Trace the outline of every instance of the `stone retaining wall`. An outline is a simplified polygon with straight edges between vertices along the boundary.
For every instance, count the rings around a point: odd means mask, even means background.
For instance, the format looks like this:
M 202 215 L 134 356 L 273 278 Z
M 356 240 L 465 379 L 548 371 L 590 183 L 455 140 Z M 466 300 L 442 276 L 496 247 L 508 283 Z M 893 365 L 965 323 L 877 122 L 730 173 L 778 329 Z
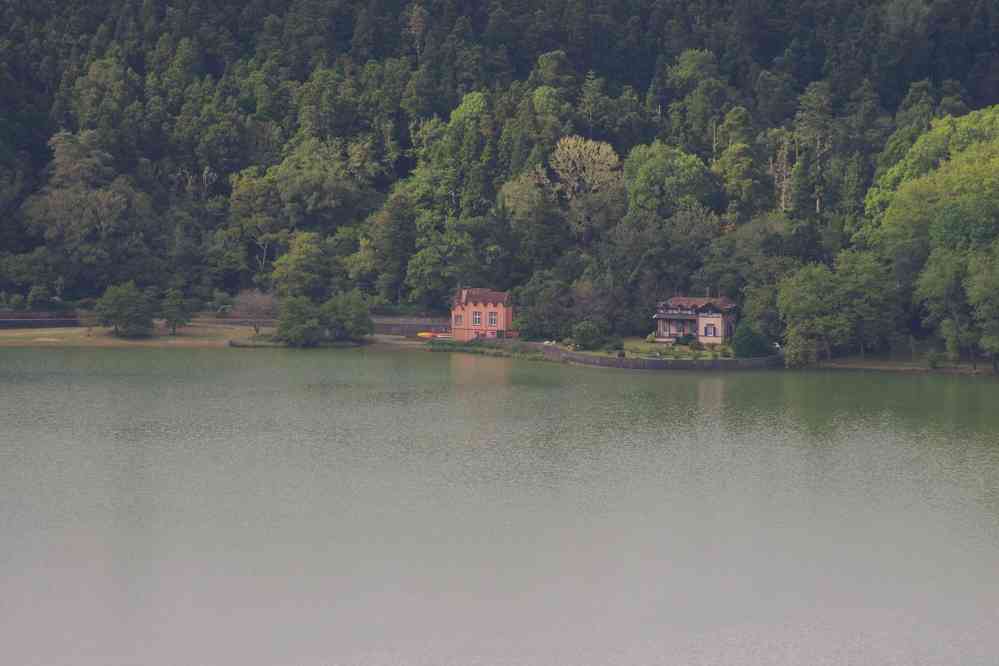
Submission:
M 580 364 L 590 366 L 640 370 L 756 370 L 783 367 L 783 360 L 780 356 L 746 359 L 658 359 L 608 357 L 569 351 L 554 346 L 537 343 L 525 343 L 542 352 L 547 360 Z

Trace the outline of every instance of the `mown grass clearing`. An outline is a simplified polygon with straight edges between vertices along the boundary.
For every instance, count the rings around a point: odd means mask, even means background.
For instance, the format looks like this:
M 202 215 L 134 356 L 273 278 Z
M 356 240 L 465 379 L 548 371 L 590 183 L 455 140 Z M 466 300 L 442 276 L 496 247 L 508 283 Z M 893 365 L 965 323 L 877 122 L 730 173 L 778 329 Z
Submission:
M 115 337 L 110 328 L 100 327 L 10 329 L 0 330 L 0 347 L 89 347 L 112 348 L 208 348 L 225 347 L 231 339 L 246 339 L 254 336 L 253 329 L 247 326 L 197 325 L 179 328 L 176 336 L 171 336 L 164 326 L 158 322 L 153 336 L 141 338 L 127 339 Z

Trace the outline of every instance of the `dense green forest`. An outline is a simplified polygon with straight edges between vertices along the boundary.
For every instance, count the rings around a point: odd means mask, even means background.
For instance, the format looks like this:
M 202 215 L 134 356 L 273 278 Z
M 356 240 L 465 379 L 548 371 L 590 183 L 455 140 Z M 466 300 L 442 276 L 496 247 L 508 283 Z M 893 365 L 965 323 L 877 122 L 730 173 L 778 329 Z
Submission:
M 7 0 L 0 11 L 0 289 L 7 304 L 87 300 L 129 280 L 150 292 L 176 291 L 207 304 L 248 287 L 317 302 L 357 289 L 375 303 L 441 307 L 457 285 L 514 289 L 526 334 L 559 339 L 582 319 L 614 334 L 648 333 L 655 302 L 676 293 L 729 295 L 761 334 L 786 343 L 790 363 L 806 363 L 822 354 L 880 349 L 912 336 L 939 339 L 953 353 L 972 357 L 999 352 L 999 141 L 999 97 L 999 0 L 150 0 Z

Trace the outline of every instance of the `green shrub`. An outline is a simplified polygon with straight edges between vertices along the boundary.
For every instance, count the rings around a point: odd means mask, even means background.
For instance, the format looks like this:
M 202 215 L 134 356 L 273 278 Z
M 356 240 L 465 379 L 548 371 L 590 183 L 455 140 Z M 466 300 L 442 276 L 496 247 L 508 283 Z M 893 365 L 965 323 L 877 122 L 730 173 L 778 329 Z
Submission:
M 23 308 L 24 304 L 24 297 L 20 294 L 15 293 L 9 296 L 8 301 L 8 306 L 13 310 L 19 310 Z
M 697 341 L 696 337 L 692 334 L 688 333 L 676 339 L 675 344 L 683 346 L 690 346 Z
M 170 331 L 171 335 L 176 335 L 177 328 L 190 323 L 191 319 L 191 308 L 188 302 L 184 298 L 182 293 L 177 289 L 170 289 L 167 292 L 163 301 L 160 306 L 160 313 Z
M 738 358 L 752 358 L 768 356 L 772 354 L 772 347 L 765 337 L 760 334 L 748 321 L 743 321 L 738 326 L 734 335 L 732 344 L 735 356 Z
M 646 336 L 645 341 L 648 343 L 655 343 L 656 341 L 656 335 L 655 333 L 651 333 Z
M 95 308 L 98 321 L 101 325 L 112 326 L 114 334 L 121 337 L 141 337 L 150 335 L 153 330 L 154 305 L 132 281 L 123 284 L 109 287 L 97 302 Z
M 294 347 L 313 347 L 327 341 L 359 341 L 374 331 L 374 326 L 367 301 L 358 290 L 336 294 L 320 306 L 306 296 L 294 296 L 285 299 L 280 309 L 276 338 Z
M 47 287 L 40 285 L 36 285 L 31 288 L 28 294 L 27 301 L 27 306 L 29 310 L 45 309 L 51 304 L 51 295 Z
M 321 308 L 321 316 L 326 335 L 334 341 L 353 341 L 360 340 L 374 332 L 374 325 L 370 315 L 370 308 L 362 293 L 356 289 L 349 292 L 345 292 L 332 296 Z
M 785 365 L 790 368 L 801 368 L 810 366 L 816 364 L 818 360 L 818 350 L 815 341 L 797 333 L 793 328 L 789 328 L 784 349 L 784 357 Z
M 324 329 L 322 325 L 320 307 L 304 296 L 297 296 L 285 299 L 281 306 L 277 330 L 275 338 L 294 347 L 315 347 L 322 341 L 324 334 Z
M 222 290 L 216 289 L 213 291 L 212 300 L 208 305 L 211 310 L 219 314 L 226 314 L 231 311 L 234 301 L 234 297 Z
M 927 354 L 926 357 L 927 366 L 931 369 L 936 369 L 940 367 L 947 356 L 941 352 L 933 351 Z
M 603 344 L 605 339 L 605 335 L 601 327 L 591 320 L 585 320 L 576 324 L 572 330 L 574 339 L 579 348 L 583 350 L 592 350 L 599 349 Z

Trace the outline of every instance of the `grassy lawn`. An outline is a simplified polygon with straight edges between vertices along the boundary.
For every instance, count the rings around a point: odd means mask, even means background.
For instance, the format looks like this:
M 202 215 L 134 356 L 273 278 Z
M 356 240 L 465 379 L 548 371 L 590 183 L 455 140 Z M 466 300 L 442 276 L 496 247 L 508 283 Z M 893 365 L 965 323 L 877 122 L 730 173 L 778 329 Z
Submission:
M 179 328 L 176 336 L 171 336 L 162 324 L 158 322 L 154 335 L 146 338 L 124 339 L 113 336 L 109 328 L 99 327 L 13 329 L 0 331 L 0 347 L 65 347 L 134 348 L 208 348 L 225 347 L 230 339 L 248 339 L 254 337 L 253 329 L 247 326 L 205 325 L 195 325 Z
M 626 352 L 641 355 L 655 355 L 666 349 L 668 345 L 661 343 L 650 343 L 642 338 L 626 338 L 624 341 L 624 347 Z

